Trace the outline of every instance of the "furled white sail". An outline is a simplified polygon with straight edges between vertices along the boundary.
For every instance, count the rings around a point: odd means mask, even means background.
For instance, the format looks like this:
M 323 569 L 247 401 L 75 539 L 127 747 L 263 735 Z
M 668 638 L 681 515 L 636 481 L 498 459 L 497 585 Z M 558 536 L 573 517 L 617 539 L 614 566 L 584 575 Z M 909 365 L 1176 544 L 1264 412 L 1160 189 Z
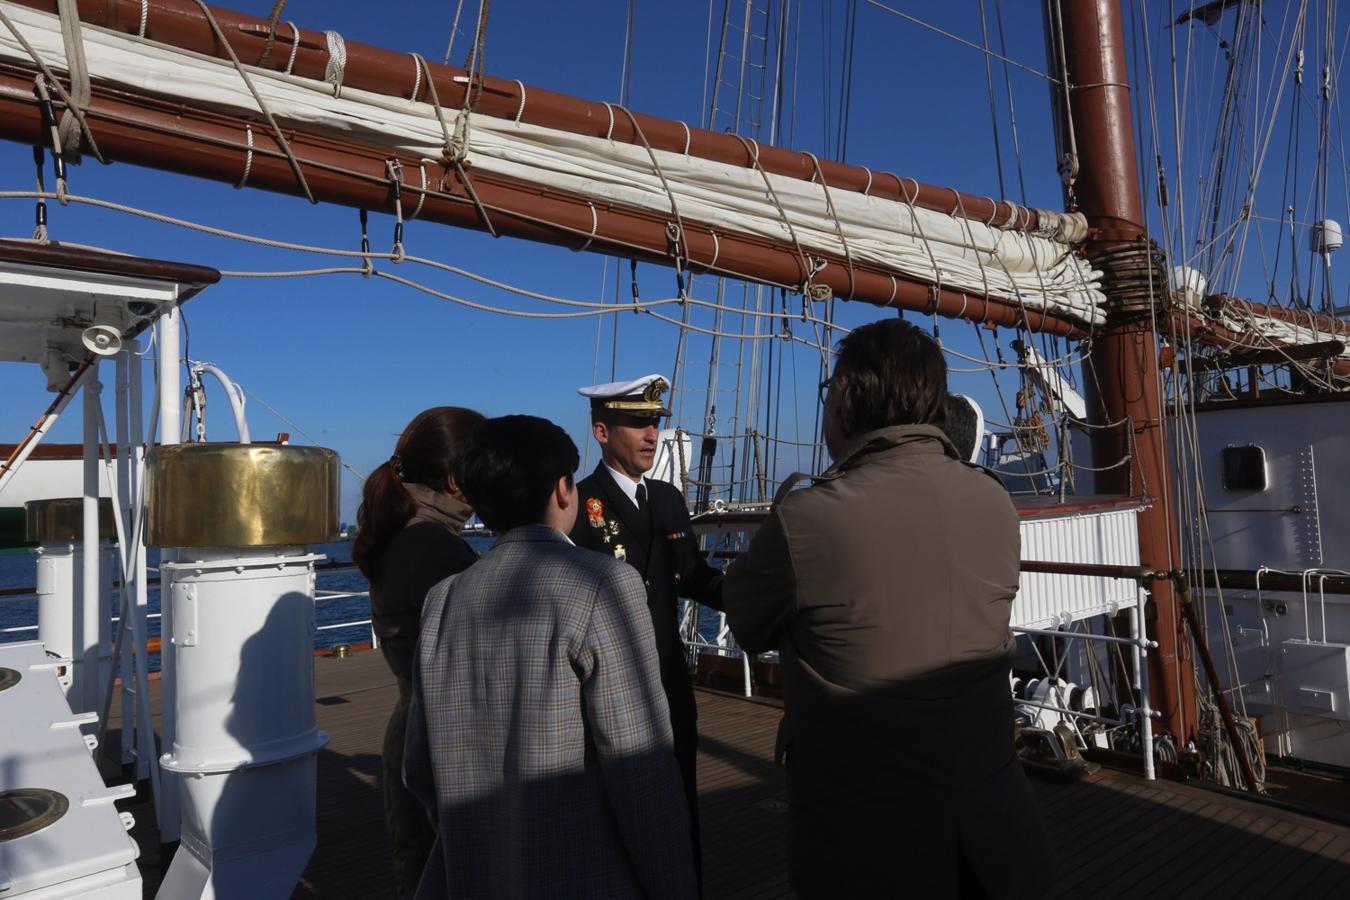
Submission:
M 1087 231 L 1080 215 L 1043 211 L 1038 234 L 1009 230 L 843 189 L 827 191 L 820 184 L 680 154 L 470 113 L 467 158 L 476 170 L 496 173 L 608 204 L 619 204 L 680 217 L 687 227 L 748 234 L 888 269 L 903 276 L 975 295 L 995 295 L 1092 325 L 1103 321 L 1100 275 L 1072 247 Z M 417 157 L 439 159 L 446 141 L 432 105 L 346 88 L 336 96 L 332 84 L 250 67 L 251 80 L 278 123 L 312 132 L 324 132 Z M 256 116 L 258 106 L 231 63 L 87 25 L 82 27 L 88 69 L 94 82 L 238 115 Z M 9 14 L 39 56 L 55 71 L 66 72 L 66 56 L 58 16 L 13 6 Z M 31 57 L 7 31 L 0 31 L 0 59 L 28 64 Z M 453 130 L 460 111 L 442 111 Z

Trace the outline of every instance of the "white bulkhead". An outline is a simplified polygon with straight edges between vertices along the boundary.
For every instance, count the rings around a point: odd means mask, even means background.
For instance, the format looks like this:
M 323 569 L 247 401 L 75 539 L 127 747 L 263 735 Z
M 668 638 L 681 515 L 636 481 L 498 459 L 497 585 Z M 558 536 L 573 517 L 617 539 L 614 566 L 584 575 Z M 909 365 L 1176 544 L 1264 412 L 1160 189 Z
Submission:
M 1350 501 L 1344 475 L 1350 468 L 1350 400 L 1336 396 L 1323 402 L 1250 402 L 1198 410 L 1206 517 L 1193 523 L 1191 541 L 1203 549 L 1209 565 L 1218 570 L 1248 573 L 1246 589 L 1202 592 L 1209 638 L 1224 687 L 1230 688 L 1236 712 L 1258 718 L 1268 753 L 1350 768 L 1350 594 L 1325 589 L 1329 579 L 1350 569 Z

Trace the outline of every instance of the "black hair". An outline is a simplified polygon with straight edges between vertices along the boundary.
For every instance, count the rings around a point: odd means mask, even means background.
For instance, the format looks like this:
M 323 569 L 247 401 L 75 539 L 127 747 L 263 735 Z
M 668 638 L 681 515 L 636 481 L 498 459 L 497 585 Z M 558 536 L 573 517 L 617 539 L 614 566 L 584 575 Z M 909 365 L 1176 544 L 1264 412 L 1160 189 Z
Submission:
M 541 522 L 548 505 L 550 494 L 559 479 L 566 477 L 570 483 L 580 461 L 576 445 L 561 427 L 543 418 L 523 415 L 510 415 L 486 420 L 471 433 L 460 457 L 456 472 L 458 484 L 486 526 L 499 534 L 519 526 Z
M 974 408 L 967 399 L 958 395 L 948 394 L 946 405 L 946 420 L 944 431 L 955 447 L 962 461 L 971 461 L 977 445 L 979 437 L 976 432 L 977 424 L 977 415 Z
M 363 486 L 362 502 L 357 512 L 358 532 L 353 547 L 353 561 L 369 581 L 379 580 L 381 559 L 389 542 L 416 514 L 418 506 L 404 485 L 410 483 L 421 484 L 439 492 L 447 491 L 447 483 L 468 433 L 485 418 L 471 409 L 441 406 L 428 409 L 417 415 L 404 429 L 389 460 L 378 466 L 366 479 Z
M 836 380 L 835 390 L 840 390 L 840 427 L 844 436 L 852 438 L 867 432 L 896 425 L 927 424 L 943 427 L 946 419 L 946 364 L 941 351 L 934 339 L 911 323 L 898 319 L 883 319 L 859 327 L 838 342 L 834 378 L 845 377 L 842 389 Z

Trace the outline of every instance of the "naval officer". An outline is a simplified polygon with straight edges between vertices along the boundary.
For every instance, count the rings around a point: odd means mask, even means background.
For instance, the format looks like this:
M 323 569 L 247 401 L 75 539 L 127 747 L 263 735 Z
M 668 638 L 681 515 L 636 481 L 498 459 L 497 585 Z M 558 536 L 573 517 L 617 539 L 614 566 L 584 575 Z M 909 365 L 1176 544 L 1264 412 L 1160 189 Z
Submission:
M 580 511 L 570 538 L 578 545 L 626 561 L 644 578 L 661 670 L 661 679 L 670 710 L 675 748 L 689 803 L 696 862 L 699 854 L 697 815 L 696 752 L 696 708 L 683 644 L 678 631 L 678 597 L 686 597 L 720 610 L 722 573 L 707 564 L 693 532 L 683 493 L 669 483 L 645 477 L 654 465 L 661 417 L 671 415 L 660 399 L 670 384 L 660 375 L 578 389 L 590 401 L 592 430 L 603 457 L 593 472 L 578 483 Z

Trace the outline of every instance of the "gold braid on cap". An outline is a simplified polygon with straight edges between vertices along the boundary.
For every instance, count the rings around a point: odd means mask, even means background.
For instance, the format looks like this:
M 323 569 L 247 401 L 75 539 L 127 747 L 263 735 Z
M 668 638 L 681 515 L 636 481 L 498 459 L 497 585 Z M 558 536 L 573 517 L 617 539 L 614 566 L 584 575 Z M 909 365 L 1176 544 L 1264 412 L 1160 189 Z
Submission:
M 670 387 L 664 378 L 658 378 L 646 386 L 640 399 L 621 398 L 612 400 L 606 400 L 603 404 L 605 408 L 618 411 L 660 413 L 664 408 L 661 402 L 661 395 Z

